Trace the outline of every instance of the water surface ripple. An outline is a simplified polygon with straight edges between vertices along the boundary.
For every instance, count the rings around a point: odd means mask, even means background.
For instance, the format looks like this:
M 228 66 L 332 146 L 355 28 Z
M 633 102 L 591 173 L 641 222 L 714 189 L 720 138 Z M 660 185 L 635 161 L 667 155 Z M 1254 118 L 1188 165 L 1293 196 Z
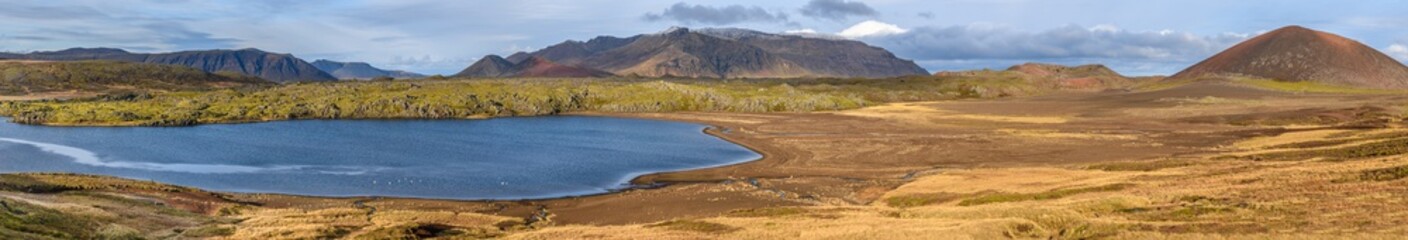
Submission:
M 321 196 L 383 196 L 454 199 L 514 199 L 545 198 L 602 193 L 625 186 L 627 180 L 642 174 L 719 166 L 757 159 L 760 154 L 701 132 L 705 125 L 649 120 L 596 117 L 565 116 L 476 120 L 314 120 L 167 128 L 47 127 L 0 123 L 0 172 L 64 172 L 98 174 L 157 181 L 220 191 L 278 193 Z

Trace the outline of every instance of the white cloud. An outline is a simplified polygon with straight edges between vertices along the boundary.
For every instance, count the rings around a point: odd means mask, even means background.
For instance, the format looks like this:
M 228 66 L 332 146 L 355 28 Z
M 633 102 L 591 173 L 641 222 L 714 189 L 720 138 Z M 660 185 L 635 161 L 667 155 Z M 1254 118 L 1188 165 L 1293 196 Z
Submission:
M 1245 39 L 1245 34 L 1223 34 L 1202 36 L 1189 33 L 1165 30 L 1159 31 L 1129 31 L 1108 24 L 1087 28 L 1073 25 L 1038 31 L 1026 31 L 1007 27 L 984 24 L 961 26 L 937 27 L 923 27 L 881 37 L 869 37 L 866 41 L 903 55 L 920 60 L 991 59 L 1023 59 L 1030 60 L 1068 58 L 1150 59 L 1165 60 L 1195 60 L 1207 57 Z
M 1095 32 L 1117 32 L 1121 30 L 1121 29 L 1114 25 L 1106 24 L 1099 24 L 1101 25 L 1096 25 L 1093 27 L 1089 28 L 1090 31 Z M 1164 30 L 1167 31 L 1169 30 Z M 1163 33 L 1165 32 L 1160 32 Z
M 801 35 L 807 35 L 816 34 L 820 33 L 817 30 L 808 28 L 806 29 L 788 30 L 783 32 L 784 34 Z
M 896 25 L 872 20 L 868 20 L 863 22 L 859 23 L 840 32 L 837 35 L 848 38 L 861 38 L 876 37 L 903 34 L 909 32 L 910 30 L 902 28 Z
M 1385 49 L 1385 53 L 1389 55 L 1402 61 L 1408 61 L 1408 46 L 1401 44 L 1392 44 Z
M 719 7 L 702 5 L 693 5 L 681 2 L 675 4 L 659 13 L 647 13 L 643 18 L 649 21 L 663 21 L 670 20 L 685 24 L 727 25 L 748 22 L 779 22 L 784 23 L 788 22 L 788 16 L 784 13 L 775 13 L 757 6 L 732 5 Z
M 932 70 L 954 70 L 984 68 L 999 69 L 1025 62 L 1041 62 L 1063 64 L 1079 64 L 1098 63 L 1105 64 L 1123 73 L 1143 75 L 1152 74 L 1168 74 L 1212 55 L 1246 39 L 1251 35 L 1233 33 L 1201 35 L 1171 30 L 1145 31 L 1126 30 L 1113 25 L 1100 25 L 1089 27 L 1071 25 L 1035 31 L 1021 29 L 995 24 L 976 23 L 967 25 L 939 27 L 916 27 L 902 33 L 861 39 L 867 43 L 888 49 L 903 58 L 912 59 L 926 68 Z
M 875 16 L 879 14 L 878 12 L 863 2 L 854 2 L 843 0 L 812 0 L 800 10 L 802 15 L 819 19 L 842 20 L 852 16 Z

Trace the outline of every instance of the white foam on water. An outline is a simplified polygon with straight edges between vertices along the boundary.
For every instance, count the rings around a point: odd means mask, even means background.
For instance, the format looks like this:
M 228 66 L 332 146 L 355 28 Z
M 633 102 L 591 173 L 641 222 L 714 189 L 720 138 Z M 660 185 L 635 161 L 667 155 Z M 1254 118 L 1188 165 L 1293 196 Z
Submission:
M 301 166 L 281 166 L 265 167 L 219 164 L 195 164 L 173 163 L 136 162 L 118 161 L 105 161 L 92 151 L 70 146 L 9 138 L 0 138 L 0 142 L 8 142 L 33 146 L 42 151 L 68 157 L 80 164 L 100 167 L 134 169 L 153 171 L 190 173 L 205 174 L 223 174 L 256 173 L 290 171 L 309 169 L 316 169 L 316 173 L 339 175 L 362 175 L 372 170 L 349 167 Z

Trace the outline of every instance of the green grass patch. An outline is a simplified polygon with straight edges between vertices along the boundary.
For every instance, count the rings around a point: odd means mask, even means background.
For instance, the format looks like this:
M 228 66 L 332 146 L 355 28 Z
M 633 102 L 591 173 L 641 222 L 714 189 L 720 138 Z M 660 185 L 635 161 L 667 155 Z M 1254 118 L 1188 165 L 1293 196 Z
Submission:
M 1117 191 L 1125 189 L 1135 184 L 1121 183 L 1089 187 L 1060 189 L 1036 193 L 999 193 L 987 194 L 972 198 L 966 199 L 958 203 L 959 206 L 971 206 L 996 203 L 1047 200 L 1057 199 L 1084 193 L 1101 192 Z
M 1348 94 L 1399 94 L 1408 93 L 1408 91 L 1400 90 L 1375 89 L 1361 88 L 1334 85 L 1309 81 L 1284 81 L 1267 79 L 1245 78 L 1234 78 L 1233 82 L 1264 89 L 1287 92 L 1302 93 L 1325 93 Z
M 884 200 L 887 206 L 898 208 L 904 208 L 917 207 L 929 205 L 946 203 L 967 196 L 962 194 L 948 193 L 929 193 L 925 194 L 918 194 L 898 196 L 887 198 Z
M 66 186 L 58 184 L 53 184 L 35 179 L 32 175 L 12 174 L 4 174 L 0 176 L 0 190 L 33 193 L 55 193 L 80 189 L 79 187 Z
M 1175 80 L 1163 79 L 1159 79 L 1161 80 L 1146 81 L 1139 83 L 1131 88 L 1138 91 L 1156 91 L 1170 89 L 1186 85 L 1197 81 L 1193 79 L 1183 79 Z
M 1363 137 L 1338 139 L 1320 140 L 1299 142 L 1289 143 L 1271 146 L 1266 148 L 1273 149 L 1293 149 L 1316 148 L 1334 146 L 1343 145 L 1355 142 L 1370 140 L 1382 139 L 1403 138 L 1408 137 L 1408 132 L 1394 132 L 1392 133 L 1385 133 L 1372 135 Z
M 102 236 L 97 232 L 101 225 L 84 217 L 70 215 L 54 210 L 0 198 L 0 239 L 98 239 Z
M 696 220 L 674 220 L 648 225 L 645 227 L 652 228 L 661 228 L 678 231 L 685 231 L 705 233 L 718 234 L 733 232 L 740 230 L 740 228 L 722 224 Z
M 686 111 L 722 112 L 802 112 L 852 109 L 889 102 L 949 100 L 953 99 L 1037 94 L 1043 91 L 1020 78 L 995 76 L 969 77 L 944 77 L 916 76 L 887 79 L 701 80 L 565 79 L 520 79 L 299 83 L 254 89 L 228 89 L 205 91 L 185 91 L 99 97 L 87 99 L 54 101 L 0 102 L 0 116 L 10 116 L 14 122 L 33 124 L 101 126 L 182 126 L 198 124 L 303 119 L 455 119 L 491 117 L 552 115 L 570 112 L 663 112 Z
M 1401 138 L 1352 146 L 1328 149 L 1321 149 L 1277 152 L 1256 154 L 1240 156 L 1231 155 L 1218 157 L 1217 159 L 1231 159 L 1261 161 L 1296 161 L 1313 159 L 1317 158 L 1332 161 L 1338 161 L 1355 160 L 1400 155 L 1408 153 L 1408 138 Z
M 373 230 L 367 233 L 356 236 L 355 239 L 440 239 L 444 238 L 459 239 L 488 239 L 502 236 L 496 231 L 492 231 L 481 229 L 469 229 L 440 224 L 407 224 Z
M 165 184 L 149 181 L 132 180 L 113 177 L 66 173 L 13 173 L 11 174 L 0 174 L 0 190 L 19 191 L 33 193 L 55 193 L 76 190 L 104 190 L 133 189 L 174 192 L 200 191 L 195 189 Z
M 1408 176 L 1408 164 L 1403 166 L 1391 167 L 1387 168 L 1375 169 L 1361 171 L 1361 172 L 1357 178 L 1363 181 L 1390 181 L 1402 179 Z
M 724 216 L 731 217 L 742 217 L 747 218 L 770 217 L 779 217 L 801 215 L 809 212 L 800 208 L 757 208 L 755 209 L 743 209 L 731 211 Z
M 274 84 L 257 78 L 228 73 L 208 73 L 198 69 L 174 65 L 137 63 L 113 61 L 74 61 L 69 62 L 19 63 L 0 63 L 0 95 L 21 95 L 25 94 L 64 91 L 78 91 L 97 92 L 120 91 L 124 89 L 140 89 L 174 91 L 183 90 L 203 90 L 234 86 L 253 86 Z
M 1114 171 L 1154 171 L 1169 168 L 1174 168 L 1190 166 L 1195 164 L 1195 162 L 1191 160 L 1173 159 L 1164 159 L 1166 160 L 1146 161 L 1136 161 L 1114 162 L 1096 164 L 1085 167 L 1089 170 Z
M 203 226 L 198 228 L 186 230 L 181 233 L 181 237 L 187 238 L 198 239 L 220 237 L 229 236 L 235 234 L 235 229 L 233 226 L 213 225 Z
M 1127 208 L 1117 211 L 1124 214 L 1128 214 L 1135 218 L 1154 221 L 1193 221 L 1232 217 L 1240 217 L 1234 213 L 1247 210 L 1256 211 L 1255 207 L 1248 203 L 1225 198 L 1218 198 L 1195 195 L 1176 197 L 1168 204 L 1160 206 Z

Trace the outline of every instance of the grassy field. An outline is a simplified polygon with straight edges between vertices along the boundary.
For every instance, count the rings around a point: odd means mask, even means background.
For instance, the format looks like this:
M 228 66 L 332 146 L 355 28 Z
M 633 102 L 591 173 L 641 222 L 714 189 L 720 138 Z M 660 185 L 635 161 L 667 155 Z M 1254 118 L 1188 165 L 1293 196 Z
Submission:
M 711 100 L 694 102 L 735 103 L 741 99 L 788 100 L 745 95 L 749 92 L 798 96 L 839 96 L 871 107 L 834 113 L 794 114 L 674 113 L 661 115 L 721 120 L 709 123 L 734 129 L 727 137 L 756 146 L 780 160 L 715 170 L 734 177 L 589 197 L 536 201 L 492 202 L 381 198 L 319 198 L 261 194 L 217 193 L 144 181 L 65 174 L 0 174 L 0 239 L 163 239 L 204 238 L 227 239 L 584 239 L 1313 239 L 1401 239 L 1408 234 L 1408 208 L 1402 204 L 1408 197 L 1408 131 L 1400 114 L 1383 124 L 1353 125 L 1355 117 L 1308 125 L 1200 123 L 1187 120 L 1197 115 L 1263 115 L 1270 119 L 1300 116 L 1307 108 L 1348 116 L 1385 111 L 1379 105 L 1401 106 L 1402 97 L 1378 95 L 1312 96 L 1290 93 L 1253 99 L 1172 97 L 1148 100 L 1138 92 L 1120 100 L 1061 94 L 1037 98 L 872 105 L 897 99 L 885 96 L 965 97 L 933 87 L 951 84 L 920 81 L 892 82 L 877 86 L 843 80 L 714 82 L 677 81 L 475 81 L 455 80 L 290 85 L 258 90 L 169 93 L 126 99 L 19 103 L 30 106 L 68 106 L 72 104 L 135 104 L 162 98 L 187 99 L 224 94 L 327 94 L 312 90 L 353 89 L 357 94 L 435 96 L 419 91 L 488 94 L 483 89 L 519 88 L 579 97 L 577 112 L 613 106 L 671 106 L 618 111 L 746 111 L 722 105 L 657 105 L 658 98 L 627 98 L 641 95 L 698 96 L 725 93 L 732 101 Z M 1123 103 L 1139 98 L 1148 103 L 1119 109 L 1075 108 L 1096 103 Z M 604 223 L 591 222 L 612 217 L 642 220 Z M 791 107 L 748 111 L 805 111 Z M 405 88 L 377 93 L 370 89 Z
M 520 79 L 354 82 L 293 84 L 256 89 L 233 89 L 112 95 L 95 98 L 61 101 L 0 102 L 0 115 L 12 117 L 14 121 L 29 124 L 119 126 L 181 126 L 198 124 L 303 119 L 392 119 L 396 118 L 449 119 L 550 115 L 572 112 L 662 112 L 685 111 L 726 112 L 801 112 L 852 109 L 887 102 L 940 100 L 1034 94 L 1043 91 L 1016 77 L 986 76 L 937 78 L 924 76 L 892 79 L 747 80 Z

